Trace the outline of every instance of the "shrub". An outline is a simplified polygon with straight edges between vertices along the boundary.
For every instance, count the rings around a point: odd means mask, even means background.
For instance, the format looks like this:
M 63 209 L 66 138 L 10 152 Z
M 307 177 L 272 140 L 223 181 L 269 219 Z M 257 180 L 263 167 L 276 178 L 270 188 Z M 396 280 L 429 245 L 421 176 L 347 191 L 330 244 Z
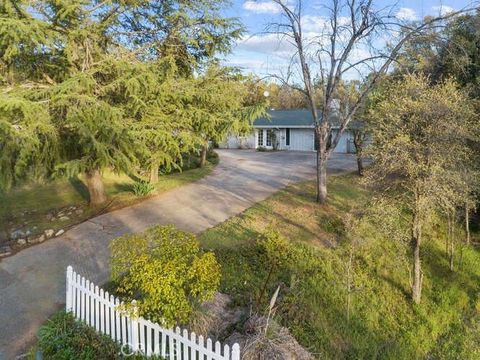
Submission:
M 255 149 L 260 152 L 265 152 L 269 151 L 266 147 L 260 146 Z
M 107 337 L 96 333 L 94 329 L 76 321 L 70 313 L 66 313 L 62 311 L 54 315 L 39 331 L 38 338 L 39 338 L 38 347 L 45 359 L 65 360 L 76 359 L 92 360 L 101 359 L 116 359 L 121 349 L 114 341 Z
M 39 331 L 37 348 L 33 348 L 26 357 L 29 359 L 37 359 L 36 353 L 40 352 L 44 359 L 57 360 L 71 360 L 73 359 L 91 360 L 103 359 L 101 360 L 126 359 L 134 360 L 147 359 L 144 355 L 140 354 L 130 355 L 130 349 L 123 348 L 109 337 L 98 333 L 92 328 L 74 319 L 71 313 L 60 311 L 53 316 Z M 149 360 L 158 360 L 163 359 L 158 356 L 148 357 Z M 122 350 L 126 353 L 122 356 Z
M 186 323 L 194 308 L 203 302 L 212 298 L 217 290 L 220 280 L 220 268 L 213 253 L 209 252 L 204 253 L 200 251 L 198 242 L 193 234 L 178 230 L 171 226 L 157 226 L 149 229 L 144 233 L 124 236 L 113 240 L 111 244 L 112 256 L 112 280 L 117 284 L 116 289 L 117 293 L 125 297 L 128 301 L 136 299 L 138 310 L 140 315 L 170 327 L 177 323 Z
M 184 171 L 198 168 L 200 165 L 200 156 L 196 153 L 186 153 L 182 155 L 182 160 L 181 171 Z M 210 147 L 207 153 L 207 161 L 213 164 L 217 164 L 219 160 L 218 154 L 211 148 Z M 169 172 L 164 172 L 167 173 Z
M 150 194 L 155 191 L 155 186 L 145 181 L 136 181 L 132 186 L 132 191 L 135 195 L 140 197 L 142 196 L 146 196 Z
M 268 268 L 268 274 L 263 285 L 257 302 L 258 306 L 262 306 L 262 301 L 267 290 L 273 274 L 283 266 L 287 264 L 293 260 L 293 250 L 291 245 L 286 238 L 283 237 L 278 230 L 271 225 L 265 229 L 258 240 L 258 244 L 261 250 L 263 250 L 265 257 L 265 263 Z
M 293 254 L 291 245 L 287 239 L 281 235 L 279 231 L 272 225 L 265 228 L 260 237 L 258 241 L 259 245 L 264 251 L 267 258 L 267 263 L 271 266 L 275 267 L 287 263 L 291 259 Z

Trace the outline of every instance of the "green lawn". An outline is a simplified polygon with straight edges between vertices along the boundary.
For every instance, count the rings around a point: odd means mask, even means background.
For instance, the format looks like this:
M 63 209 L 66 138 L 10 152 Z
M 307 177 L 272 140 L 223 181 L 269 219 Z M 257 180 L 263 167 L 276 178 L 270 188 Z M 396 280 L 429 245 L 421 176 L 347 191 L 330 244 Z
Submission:
M 115 174 L 106 170 L 103 175 L 106 192 L 108 196 L 108 202 L 104 207 L 88 207 L 88 192 L 82 177 L 67 179 L 60 179 L 52 182 L 41 184 L 36 183 L 28 184 L 15 188 L 7 193 L 0 193 L 0 231 L 8 232 L 18 228 L 31 228 L 36 227 L 35 231 L 39 233 L 48 228 L 58 229 L 65 228 L 82 221 L 101 212 L 109 211 L 130 205 L 145 199 L 132 194 L 131 186 L 135 182 L 133 178 L 125 174 Z M 192 168 L 183 171 L 161 176 L 155 190 L 152 196 L 198 180 L 210 173 L 218 161 L 218 157 L 212 156 L 204 168 Z M 62 220 L 56 219 L 52 221 L 46 218 L 48 213 L 53 213 L 70 206 L 74 206 L 81 210 L 82 214 L 71 213 L 68 220 Z M 186 164 L 190 167 L 194 164 Z M 0 235 L 0 244 L 2 239 Z
M 386 218 L 370 218 L 360 223 L 355 236 L 349 238 L 345 223 L 340 219 L 350 210 L 361 213 L 368 209 L 372 193 L 359 185 L 357 176 L 350 175 L 329 178 L 329 204 L 323 208 L 314 204 L 314 184 L 310 182 L 288 187 L 226 222 L 201 234 L 200 240 L 204 248 L 214 250 L 222 266 L 222 291 L 233 296 L 235 304 L 248 307 L 258 296 L 268 274 L 265 255 L 256 241 L 265 227 L 272 224 L 294 245 L 295 261 L 276 270 L 268 285 L 270 295 L 278 285 L 283 285 L 276 319 L 289 328 L 300 343 L 321 359 L 480 359 L 480 254 L 476 249 L 457 246 L 456 272 L 449 270 L 444 244 L 445 222 L 438 220 L 426 233 L 426 240 L 422 248 L 423 269 L 425 274 L 422 304 L 415 306 L 410 299 L 410 254 L 408 242 L 392 240 L 396 237 L 385 230 Z M 351 277 L 350 310 L 347 314 L 347 274 L 353 238 L 356 245 L 353 249 Z M 460 229 L 457 235 L 460 241 L 462 234 Z

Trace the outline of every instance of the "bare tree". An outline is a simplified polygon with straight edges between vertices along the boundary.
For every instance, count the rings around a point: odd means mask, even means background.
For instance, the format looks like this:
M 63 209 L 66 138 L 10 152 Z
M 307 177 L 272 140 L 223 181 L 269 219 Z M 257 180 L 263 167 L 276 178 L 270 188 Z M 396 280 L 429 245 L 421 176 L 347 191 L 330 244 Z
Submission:
M 363 104 L 367 96 L 378 81 L 388 70 L 404 45 L 410 40 L 427 30 L 441 25 L 445 20 L 470 9 L 450 13 L 444 16 L 430 17 L 419 23 L 415 24 L 397 19 L 395 15 L 396 6 L 377 8 L 372 0 L 327 0 L 323 7 L 327 15 L 304 18 L 302 0 L 297 0 L 292 4 L 292 0 L 273 0 L 282 10 L 282 21 L 268 24 L 267 32 L 276 34 L 293 45 L 294 51 L 286 76 L 271 75 L 301 91 L 306 97 L 314 123 L 317 148 L 317 202 L 324 204 L 327 199 L 327 162 L 345 130 Z M 345 75 L 353 72 L 358 73 L 360 77 L 369 74 L 363 79 L 364 85 L 359 97 L 346 113 L 337 115 L 340 129 L 333 134 L 331 119 L 335 112 L 336 93 Z M 307 20 L 311 29 L 313 22 L 317 31 L 303 31 Z M 319 92 L 322 94 L 321 104 L 317 104 L 314 95 Z M 294 82 L 300 79 L 301 86 Z

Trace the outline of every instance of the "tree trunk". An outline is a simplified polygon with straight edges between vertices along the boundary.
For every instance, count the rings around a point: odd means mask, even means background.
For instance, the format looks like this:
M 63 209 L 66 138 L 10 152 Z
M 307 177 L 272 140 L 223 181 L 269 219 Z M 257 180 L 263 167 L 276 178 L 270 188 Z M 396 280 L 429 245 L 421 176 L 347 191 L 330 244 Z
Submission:
M 412 236 L 413 258 L 413 275 L 412 294 L 412 298 L 415 303 L 420 303 L 421 299 L 421 295 L 423 278 L 423 274 L 421 268 L 420 250 L 421 240 L 421 228 L 419 216 L 418 211 L 415 211 L 413 218 L 412 225 Z
M 203 145 L 201 152 L 200 167 L 204 167 L 206 164 L 208 148 L 208 142 Z
M 450 270 L 453 271 L 454 271 L 454 245 L 453 238 L 450 243 Z
M 465 206 L 465 224 L 466 240 L 466 244 L 469 245 L 470 245 L 471 238 L 470 235 L 469 216 L 469 208 L 467 203 Z
M 447 213 L 447 224 L 448 226 L 446 239 L 445 244 L 445 249 L 447 256 L 449 253 L 449 246 L 451 234 L 451 216 L 449 210 Z
M 317 173 L 317 202 L 321 204 L 326 204 L 327 198 L 327 171 L 326 167 L 327 165 L 327 161 L 321 153 L 320 148 L 317 152 L 317 169 L 316 167 Z
M 454 251 L 455 231 L 455 220 L 456 216 L 455 211 L 452 213 L 451 220 L 450 239 L 449 254 L 450 270 L 454 272 Z
M 359 176 L 363 176 L 364 172 L 363 159 L 361 155 L 357 153 L 356 157 L 357 159 L 357 164 L 358 174 Z
M 270 268 L 269 272 L 266 279 L 261 291 L 259 297 L 257 301 L 257 306 L 259 307 L 261 306 L 261 302 L 263 299 L 263 297 L 266 292 L 267 287 L 271 277 L 273 273 L 273 271 L 276 266 L 276 264 L 272 264 Z
M 315 127 L 315 137 L 314 142 L 317 148 L 316 157 L 316 166 L 317 188 L 317 197 L 316 201 L 321 204 L 326 204 L 327 198 L 327 156 L 328 158 L 327 149 L 328 133 L 328 129 L 322 125 Z
M 150 171 L 150 175 L 149 180 L 150 184 L 155 184 L 158 182 L 159 176 L 158 177 L 159 170 L 159 166 L 155 164 L 151 166 Z
M 355 130 L 353 133 L 353 140 L 355 148 L 357 163 L 357 167 L 359 176 L 363 176 L 364 171 L 362 154 L 363 146 L 364 134 L 359 130 Z
M 89 193 L 90 199 L 90 205 L 98 205 L 103 203 L 107 200 L 104 188 L 102 177 L 100 171 L 97 169 L 94 169 L 87 171 L 86 176 L 87 185 Z

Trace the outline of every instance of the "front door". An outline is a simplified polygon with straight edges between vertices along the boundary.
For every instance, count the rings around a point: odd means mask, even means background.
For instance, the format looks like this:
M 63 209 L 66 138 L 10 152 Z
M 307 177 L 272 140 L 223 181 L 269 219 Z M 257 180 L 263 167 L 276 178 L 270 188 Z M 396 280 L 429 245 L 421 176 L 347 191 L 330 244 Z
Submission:
M 276 140 L 274 129 L 258 129 L 257 132 L 257 148 L 261 147 L 269 149 L 273 148 L 275 144 L 274 143 Z

